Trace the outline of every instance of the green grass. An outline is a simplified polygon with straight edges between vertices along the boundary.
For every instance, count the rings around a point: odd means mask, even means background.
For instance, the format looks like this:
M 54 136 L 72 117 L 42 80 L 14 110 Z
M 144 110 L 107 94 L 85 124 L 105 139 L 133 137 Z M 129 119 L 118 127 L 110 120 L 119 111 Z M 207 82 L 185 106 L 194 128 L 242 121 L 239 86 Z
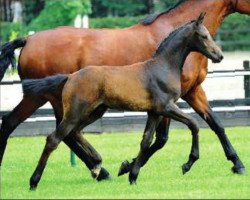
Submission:
M 96 148 L 101 154 L 103 158 L 103 165 L 113 176 L 112 180 L 99 183 L 92 179 L 89 172 L 85 166 L 78 159 L 76 168 L 71 167 L 69 161 L 69 150 L 64 144 L 60 144 L 59 148 L 53 153 L 49 160 L 47 167 L 36 191 L 29 191 L 29 178 L 36 166 L 45 142 L 45 137 L 11 138 L 9 141 L 2 168 L 2 179 L 1 192 L 2 198 L 101 198 L 210 198 L 250 198 L 250 180 L 249 175 L 243 176 L 235 175 L 230 172 L 232 164 L 226 160 L 218 139 L 212 131 L 207 129 L 201 129 L 200 134 L 200 158 L 187 175 L 182 175 L 180 166 L 187 160 L 190 151 L 191 141 L 191 136 L 188 130 L 175 130 L 170 130 L 170 138 L 167 145 L 160 151 L 156 153 L 143 169 L 142 168 L 136 185 L 130 186 L 128 182 L 128 176 L 117 177 L 118 170 L 122 161 L 133 158 L 137 154 L 142 134 L 130 133 L 119 134 L 121 133 L 96 135 L 86 134 L 87 138 Z M 250 169 L 250 127 L 226 128 L 228 136 L 248 170 Z

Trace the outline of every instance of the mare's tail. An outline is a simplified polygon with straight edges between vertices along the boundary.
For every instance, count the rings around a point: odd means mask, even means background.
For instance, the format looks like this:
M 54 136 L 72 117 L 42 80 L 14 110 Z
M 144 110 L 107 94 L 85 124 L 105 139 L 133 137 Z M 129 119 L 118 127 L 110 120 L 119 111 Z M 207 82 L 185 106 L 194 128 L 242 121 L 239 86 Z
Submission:
M 16 66 L 15 56 L 14 53 L 15 49 L 22 47 L 24 47 L 26 43 L 26 39 L 24 38 L 20 38 L 15 40 L 14 40 L 10 42 L 5 43 L 4 45 L 0 46 L 0 81 L 2 80 L 7 69 L 10 64 L 14 69 Z
M 60 75 L 50 76 L 45 78 L 39 79 L 27 79 L 22 81 L 23 93 L 29 95 L 29 94 L 34 95 L 42 95 L 48 93 L 52 93 L 56 91 L 62 84 L 64 85 L 68 79 L 68 75 L 58 74 Z

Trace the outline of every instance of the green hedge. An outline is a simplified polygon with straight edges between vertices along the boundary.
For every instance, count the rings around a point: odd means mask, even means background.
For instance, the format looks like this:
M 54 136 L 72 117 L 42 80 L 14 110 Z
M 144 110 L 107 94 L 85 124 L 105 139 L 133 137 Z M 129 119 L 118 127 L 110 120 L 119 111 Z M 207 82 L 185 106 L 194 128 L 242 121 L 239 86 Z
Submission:
M 91 13 L 91 5 L 90 0 L 46 0 L 45 8 L 43 9 L 38 17 L 31 21 L 31 22 L 28 27 L 29 30 L 37 31 L 54 28 L 59 26 L 66 25 L 72 25 L 74 20 L 77 15 L 78 14 L 82 14 L 82 15 Z
M 90 28 L 123 28 L 131 26 L 136 24 L 144 17 L 140 16 L 138 17 L 116 17 L 98 18 L 90 18 Z
M 0 20 L 0 41 L 5 41 L 5 42 L 10 40 L 12 35 L 15 34 L 17 37 L 25 35 L 25 31 L 23 26 L 19 23 L 2 22 Z
M 219 32 L 219 38 L 218 35 L 216 39 L 221 38 L 223 50 L 229 51 L 234 50 L 250 50 L 250 20 L 249 16 L 237 14 L 234 14 L 229 17 L 225 19 Z M 90 28 L 123 28 L 131 26 L 138 23 L 145 16 L 140 16 L 136 17 L 121 17 L 113 18 L 115 17 L 99 18 L 90 18 Z M 30 24 L 37 24 L 38 29 L 32 29 L 32 26 L 27 27 L 23 28 L 20 24 L 6 23 L 0 23 L 0 40 L 8 41 L 13 31 L 18 33 L 18 36 L 25 35 L 28 31 L 37 30 L 42 30 L 50 27 L 52 25 L 46 25 L 46 22 L 38 23 L 40 20 L 36 19 Z M 69 20 L 57 25 L 70 25 L 73 23 Z M 53 27 L 57 26 L 53 23 Z M 40 15 L 45 16 L 44 13 Z
M 222 46 L 223 50 L 231 51 L 236 49 L 239 50 L 250 50 L 250 17 L 246 15 L 236 14 L 234 14 L 226 18 L 221 27 L 217 35 L 217 39 L 219 37 L 222 42 Z

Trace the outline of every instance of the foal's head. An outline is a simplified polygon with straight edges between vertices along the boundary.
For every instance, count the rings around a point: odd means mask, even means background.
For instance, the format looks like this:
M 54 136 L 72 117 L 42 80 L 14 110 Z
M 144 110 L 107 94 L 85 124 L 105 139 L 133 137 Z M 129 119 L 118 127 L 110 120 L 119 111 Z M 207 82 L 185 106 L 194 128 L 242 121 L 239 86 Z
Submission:
M 197 20 L 195 20 L 190 23 L 191 29 L 191 31 L 189 35 L 190 39 L 189 46 L 192 50 L 192 51 L 196 51 L 201 53 L 212 60 L 212 61 L 216 63 L 220 62 L 223 58 L 222 52 L 219 47 L 215 43 L 206 27 L 203 25 L 203 21 L 204 19 L 205 13 L 201 13 Z

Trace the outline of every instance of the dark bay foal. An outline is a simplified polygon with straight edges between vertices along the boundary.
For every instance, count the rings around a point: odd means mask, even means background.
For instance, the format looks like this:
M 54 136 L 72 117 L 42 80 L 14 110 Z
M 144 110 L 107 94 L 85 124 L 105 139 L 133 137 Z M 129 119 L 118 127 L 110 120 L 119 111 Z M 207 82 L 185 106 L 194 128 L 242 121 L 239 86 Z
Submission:
M 212 39 L 208 31 L 202 23 L 205 15 L 201 14 L 198 19 L 190 22 L 179 28 L 170 34 L 160 45 L 152 59 L 143 62 L 121 67 L 103 66 L 102 67 L 92 66 L 83 69 L 71 75 L 59 75 L 36 80 L 27 80 L 23 82 L 23 88 L 24 94 L 45 94 L 51 92 L 59 87 L 63 87 L 62 94 L 64 114 L 62 122 L 52 134 L 48 136 L 45 147 L 37 167 L 30 180 L 30 185 L 31 189 L 36 188 L 44 170 L 47 161 L 52 151 L 56 149 L 58 145 L 69 133 L 78 131 L 101 117 L 108 108 L 137 111 L 146 111 L 149 115 L 141 144 L 140 151 L 130 170 L 129 179 L 130 183 L 135 183 L 141 166 L 145 163 L 145 156 L 151 144 L 153 138 L 153 134 L 162 117 L 170 117 L 187 125 L 192 133 L 192 146 L 189 159 L 185 166 L 188 171 L 194 162 L 198 159 L 199 155 L 198 140 L 198 126 L 194 120 L 188 115 L 184 113 L 177 107 L 175 103 L 181 95 L 181 84 L 180 79 L 184 62 L 189 53 L 193 51 L 199 52 L 216 62 L 220 62 L 223 58 L 221 51 Z M 91 171 L 98 176 L 101 168 L 101 162 Z

